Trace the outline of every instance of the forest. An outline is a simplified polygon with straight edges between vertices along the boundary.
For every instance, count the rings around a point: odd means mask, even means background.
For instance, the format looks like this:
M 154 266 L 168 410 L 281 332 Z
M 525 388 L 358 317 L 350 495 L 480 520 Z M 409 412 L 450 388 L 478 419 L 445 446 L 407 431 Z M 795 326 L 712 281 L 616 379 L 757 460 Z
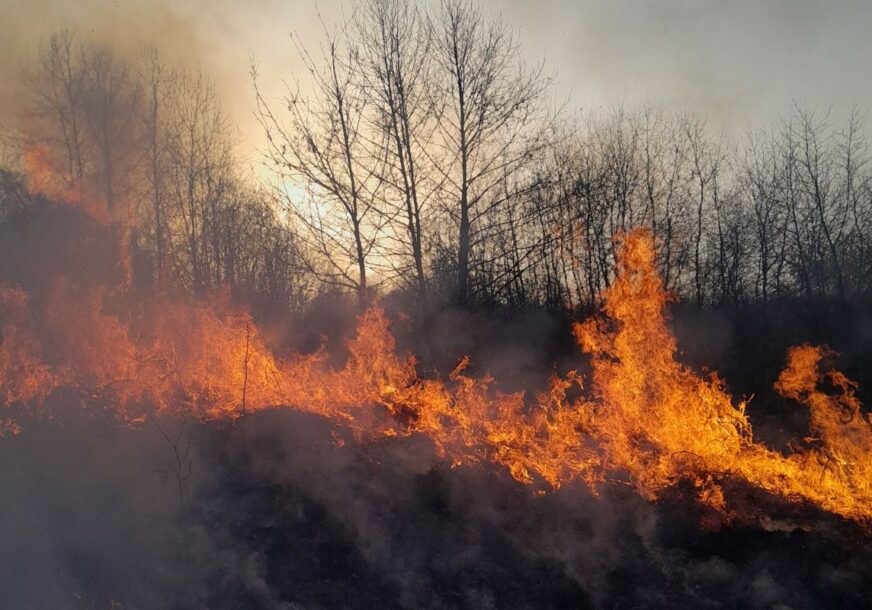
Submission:
M 289 75 L 286 98 L 268 100 L 260 91 L 255 61 L 251 93 L 266 142 L 257 170 L 233 148 L 237 136 L 210 76 L 195 65 L 177 65 L 153 48 L 128 58 L 82 33 L 59 31 L 45 41 L 25 71 L 26 110 L 4 139 L 3 206 L 6 210 L 31 193 L 60 196 L 72 189 L 128 234 L 136 289 L 197 296 L 226 290 L 239 300 L 300 312 L 325 292 L 343 293 L 362 305 L 395 293 L 418 312 L 449 306 L 589 312 L 614 277 L 615 236 L 636 227 L 649 227 L 657 242 L 659 269 L 669 290 L 684 303 L 737 311 L 753 306 L 762 318 L 785 306 L 810 320 L 866 302 L 869 294 L 872 187 L 866 124 L 859 108 L 840 124 L 825 111 L 795 103 L 793 112 L 767 128 L 736 139 L 711 132 L 704 117 L 668 112 L 651 105 L 576 112 L 554 96 L 545 64 L 525 65 L 512 27 L 470 3 L 449 2 L 432 9 L 401 2 L 377 1 L 360 6 L 346 24 L 325 31 L 319 50 L 297 48 L 308 74 Z

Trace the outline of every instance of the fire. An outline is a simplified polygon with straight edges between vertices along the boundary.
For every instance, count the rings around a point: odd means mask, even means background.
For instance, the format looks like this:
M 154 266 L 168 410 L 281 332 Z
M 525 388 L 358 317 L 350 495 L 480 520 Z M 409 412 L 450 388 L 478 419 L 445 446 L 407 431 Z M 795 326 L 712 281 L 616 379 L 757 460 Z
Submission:
M 739 480 L 789 501 L 804 501 L 848 518 L 867 523 L 872 515 L 870 487 L 870 460 L 872 456 L 872 429 L 854 394 L 856 385 L 836 370 L 821 374 L 817 368 L 826 350 L 807 346 L 791 349 L 788 364 L 775 386 L 778 392 L 811 408 L 811 427 L 820 442 L 786 457 L 754 440 L 744 401 L 734 404 L 717 374 L 705 379 L 676 361 L 676 342 L 667 325 L 667 295 L 656 272 L 654 241 L 646 231 L 637 230 L 623 238 L 615 283 L 604 293 L 604 316 L 576 325 L 576 334 L 580 347 L 592 356 L 591 435 L 597 442 L 606 470 L 624 472 L 642 495 L 653 500 L 678 481 L 689 480 L 698 491 L 698 500 L 728 517 L 741 516 L 747 507 L 729 505 L 720 482 L 728 479 Z M 819 381 L 826 380 L 839 392 L 834 398 L 818 390 Z
M 0 346 L 0 399 L 5 406 L 14 402 L 41 403 L 52 389 L 57 386 L 57 381 L 52 371 L 42 360 L 39 343 L 26 326 L 28 296 L 23 290 L 7 287 L 0 287 L 0 312 L 3 322 L 0 328 L 2 339 Z
M 740 452 L 750 441 L 750 426 L 744 414 L 745 403 L 734 405 L 717 375 L 703 379 L 675 360 L 677 344 L 667 325 L 666 307 L 667 295 L 656 272 L 653 241 L 647 232 L 637 231 L 624 238 L 618 262 L 618 277 L 604 295 L 604 318 L 596 318 L 575 326 L 576 337 L 581 348 L 591 355 L 593 368 L 593 434 L 603 447 L 607 468 L 624 470 L 643 495 L 652 499 L 681 476 L 693 475 L 701 486 L 707 485 L 706 474 L 724 470 L 725 462 Z M 711 495 L 712 489 L 706 489 L 703 494 Z
M 42 195 L 54 201 L 77 208 L 92 218 L 104 224 L 108 224 L 111 220 L 111 216 L 105 202 L 96 197 L 87 194 L 83 181 L 69 174 L 58 169 L 47 147 L 40 145 L 34 145 L 23 153 L 23 167 L 27 180 L 27 188 L 31 195 Z
M 519 482 L 547 490 L 577 479 L 595 489 L 607 480 L 622 479 L 647 499 L 657 499 L 680 483 L 691 483 L 697 501 L 730 519 L 752 509 L 735 503 L 725 491 L 724 481 L 734 480 L 791 502 L 804 502 L 864 524 L 872 518 L 872 428 L 855 395 L 856 385 L 836 370 L 820 371 L 827 350 L 808 346 L 793 348 L 775 387 L 781 395 L 811 409 L 811 439 L 792 455 L 784 456 L 755 441 L 744 401 L 734 402 L 718 375 L 701 376 L 677 360 L 677 343 L 668 326 L 668 296 L 656 271 L 654 239 L 639 229 L 622 237 L 616 279 L 603 296 L 602 314 L 575 326 L 578 345 L 589 356 L 592 372 L 587 380 L 575 371 L 552 377 L 548 389 L 535 396 L 497 392 L 491 376 L 474 377 L 465 358 L 447 378 L 421 376 L 414 357 L 398 354 L 387 316 L 378 306 L 361 314 L 343 366 L 330 366 L 324 350 L 280 358 L 271 351 L 252 317 L 223 303 L 160 302 L 133 312 L 99 289 L 83 290 L 59 282 L 51 294 L 35 301 L 17 286 L 0 287 L 0 400 L 6 409 L 0 428 L 16 434 L 29 417 L 50 417 L 47 398 L 58 389 L 71 390 L 83 405 L 111 406 L 118 419 L 132 426 L 163 413 L 235 421 L 257 411 L 274 408 L 296 409 L 329 418 L 364 439 L 419 434 L 431 439 L 439 457 L 453 464 L 497 463 Z M 826 382 L 835 392 L 819 389 Z
M 841 507 L 844 514 L 860 519 L 868 519 L 872 506 L 872 424 L 868 414 L 862 413 L 860 404 L 855 395 L 856 383 L 837 370 L 821 371 L 821 362 L 831 354 L 827 348 L 804 345 L 790 349 L 788 356 L 788 364 L 777 380 L 775 388 L 782 395 L 810 408 L 810 429 L 815 436 L 805 440 L 816 443 L 802 455 L 802 468 L 808 477 L 818 477 L 819 493 L 824 494 L 820 504 L 838 512 L 834 507 Z M 836 392 L 835 397 L 823 392 L 819 386 L 827 382 Z

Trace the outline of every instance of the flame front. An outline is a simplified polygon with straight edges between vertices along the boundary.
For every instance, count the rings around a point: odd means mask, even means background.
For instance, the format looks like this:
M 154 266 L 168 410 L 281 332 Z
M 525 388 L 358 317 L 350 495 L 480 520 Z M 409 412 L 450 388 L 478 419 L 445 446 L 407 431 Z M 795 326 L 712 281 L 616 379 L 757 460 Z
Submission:
M 656 272 L 654 240 L 648 232 L 639 229 L 622 237 L 616 280 L 604 294 L 601 314 L 574 327 L 579 346 L 590 358 L 592 372 L 586 382 L 578 372 L 552 377 L 548 391 L 533 397 L 496 392 L 492 377 L 470 377 L 465 358 L 446 379 L 425 379 L 417 372 L 415 358 L 398 355 L 385 313 L 376 307 L 361 315 L 343 367 L 330 367 L 324 351 L 278 359 L 269 349 L 250 315 L 228 312 L 218 305 L 165 303 L 137 316 L 108 313 L 109 296 L 93 290 L 82 293 L 62 284 L 36 306 L 21 288 L 0 287 L 0 398 L 9 416 L 0 417 L 0 430 L 17 434 L 27 417 L 52 416 L 45 400 L 57 389 L 77 390 L 83 404 L 110 406 L 121 422 L 137 423 L 156 413 L 185 413 L 201 419 L 233 419 L 267 408 L 287 408 L 318 414 L 352 430 L 360 438 L 420 434 L 431 438 L 440 457 L 453 463 L 498 463 L 521 483 L 541 482 L 553 488 L 578 479 L 595 489 L 606 480 L 623 479 L 647 499 L 657 499 L 678 483 L 690 483 L 699 501 L 728 519 L 754 509 L 728 501 L 723 481 L 735 480 L 792 502 L 805 502 L 866 525 L 872 516 L 872 429 L 856 398 L 854 383 L 835 370 L 820 372 L 826 349 L 807 346 L 793 348 L 775 387 L 781 395 L 810 408 L 812 441 L 788 457 L 755 442 L 743 402 L 734 403 L 718 376 L 702 377 L 676 360 L 677 343 L 668 326 L 667 295 Z M 833 397 L 819 389 L 826 381 L 838 391 Z

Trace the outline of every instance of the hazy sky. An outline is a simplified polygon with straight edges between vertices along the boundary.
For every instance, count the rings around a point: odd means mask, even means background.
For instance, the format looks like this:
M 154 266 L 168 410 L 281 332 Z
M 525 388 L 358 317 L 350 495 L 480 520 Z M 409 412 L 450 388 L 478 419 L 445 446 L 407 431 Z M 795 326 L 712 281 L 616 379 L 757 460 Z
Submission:
M 546 59 L 547 70 L 556 74 L 559 94 L 574 108 L 596 109 L 619 102 L 631 105 L 648 101 L 708 115 L 712 124 L 735 132 L 764 123 L 789 110 L 793 99 L 842 112 L 853 104 L 868 110 L 872 93 L 872 0 L 481 0 L 485 10 L 499 12 L 520 33 L 528 60 Z M 288 33 L 295 31 L 309 44 L 316 44 L 320 33 L 317 11 L 330 26 L 341 17 L 341 4 L 336 0 L 113 0 L 3 0 L 0 36 L 6 48 L 0 60 L 0 101 L 7 116 L 16 96 L 15 77 L 23 59 L 34 56 L 36 45 L 53 30 L 63 26 L 110 39 L 133 51 L 149 39 L 180 57 L 198 59 L 216 76 L 228 109 L 239 124 L 245 142 L 256 146 L 259 134 L 252 118 L 252 90 L 248 74 L 250 57 L 257 59 L 266 84 L 290 77 L 297 66 Z M 345 2 L 346 14 L 353 4 Z

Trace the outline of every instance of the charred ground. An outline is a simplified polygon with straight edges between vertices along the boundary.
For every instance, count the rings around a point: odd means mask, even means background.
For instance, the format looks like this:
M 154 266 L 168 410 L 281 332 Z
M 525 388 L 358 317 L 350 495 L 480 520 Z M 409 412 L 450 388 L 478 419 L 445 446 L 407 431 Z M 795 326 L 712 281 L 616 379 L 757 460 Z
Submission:
M 622 485 L 609 485 L 597 497 L 578 484 L 538 497 L 496 468 L 433 466 L 431 445 L 420 437 L 337 447 L 334 426 L 319 418 L 286 411 L 256 414 L 246 422 L 246 436 L 221 424 L 189 426 L 186 433 L 196 449 L 182 507 L 172 480 L 159 472 L 173 468 L 173 451 L 155 428 L 124 429 L 111 420 L 81 416 L 30 428 L 27 434 L 2 442 L 3 531 L 3 591 L 10 607 L 234 608 L 413 607 L 440 608 L 731 607 L 864 607 L 869 594 L 871 556 L 863 533 L 835 518 L 816 518 L 810 530 L 734 526 L 708 530 L 700 527 L 699 515 L 680 500 L 647 503 Z

